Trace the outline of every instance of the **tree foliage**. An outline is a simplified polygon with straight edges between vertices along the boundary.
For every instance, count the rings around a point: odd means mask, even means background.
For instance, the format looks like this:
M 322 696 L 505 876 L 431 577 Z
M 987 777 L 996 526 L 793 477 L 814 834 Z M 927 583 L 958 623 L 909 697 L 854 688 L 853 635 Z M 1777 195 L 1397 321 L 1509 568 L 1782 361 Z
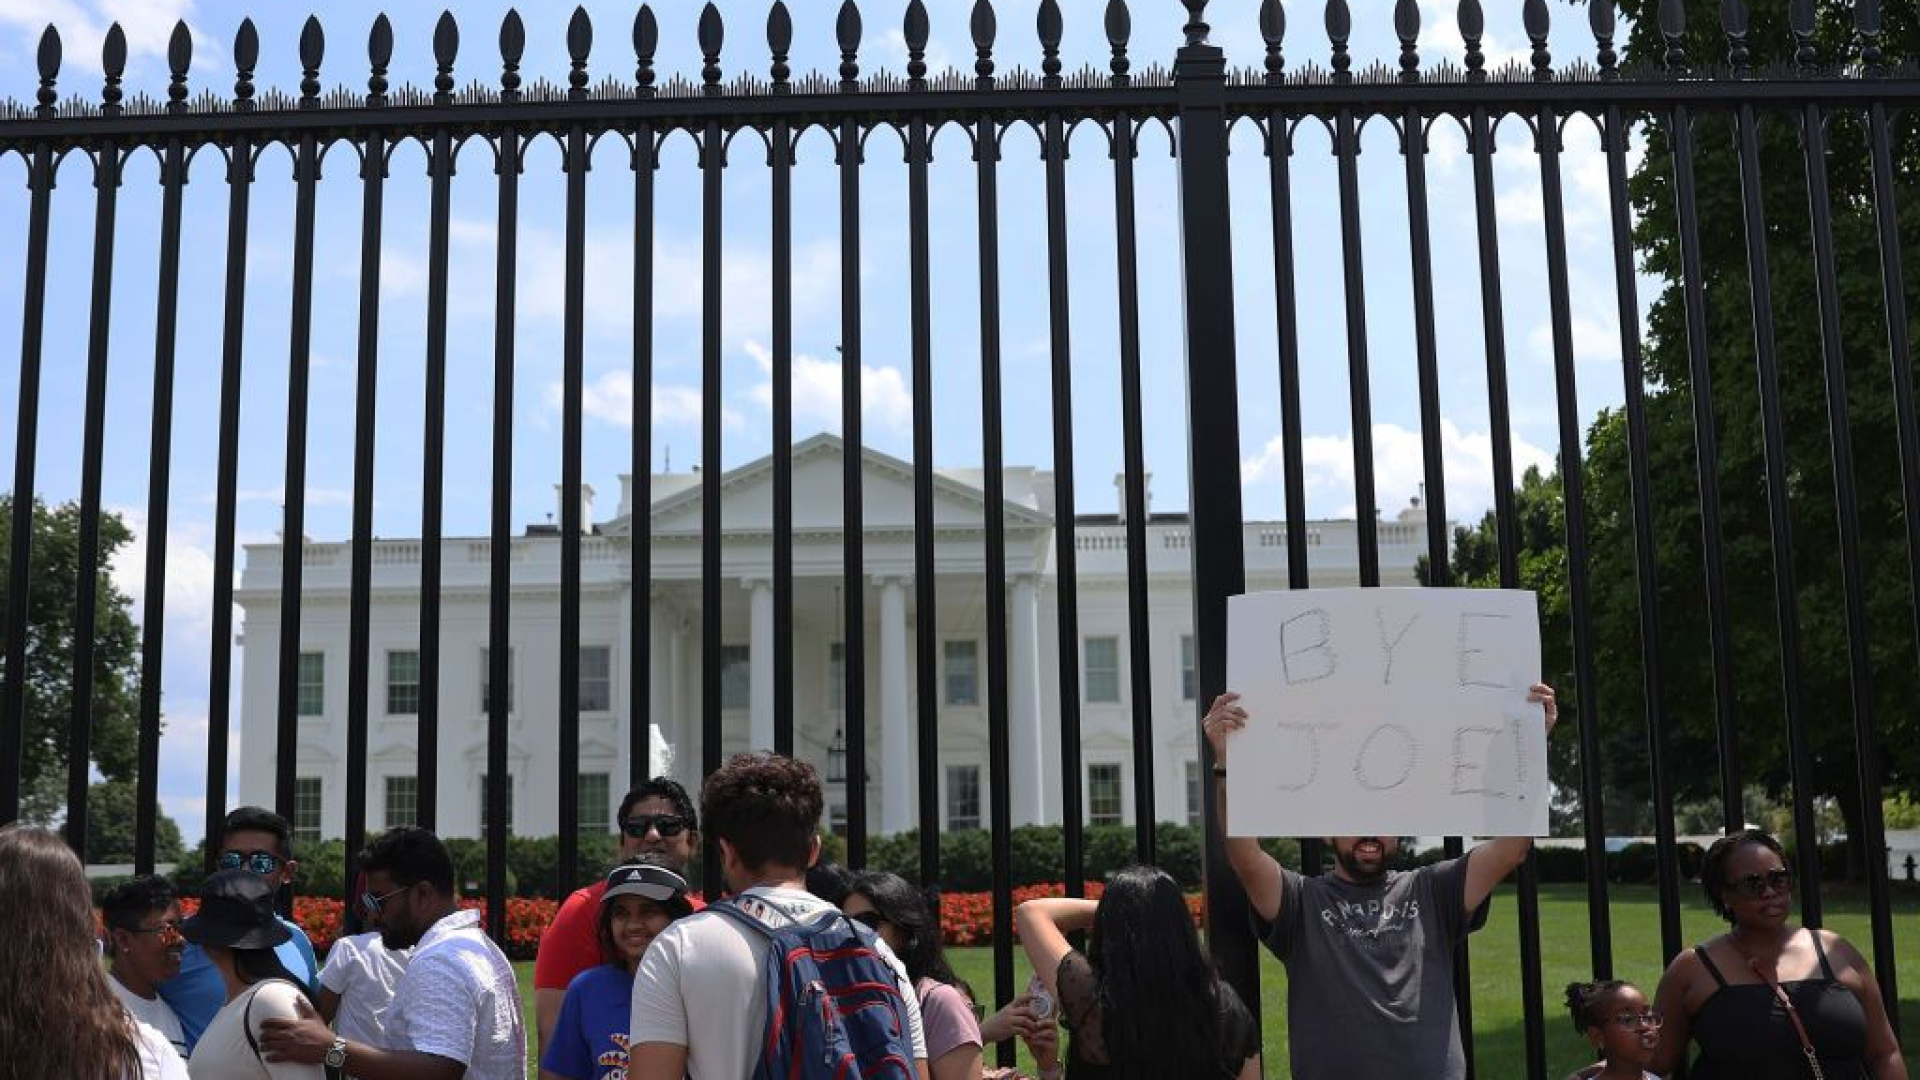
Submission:
M 1726 577 L 1730 655 L 1712 655 L 1691 374 L 1669 115 L 1640 116 L 1646 152 L 1630 182 L 1641 270 L 1657 280 L 1643 343 L 1650 512 L 1658 609 L 1657 658 L 1673 780 L 1681 799 L 1717 799 L 1719 783 L 1713 665 L 1731 664 L 1740 776 L 1781 796 L 1790 781 L 1775 555 L 1770 539 L 1767 469 L 1734 113 L 1700 109 L 1692 119 L 1709 371 Z M 1811 750 L 1812 793 L 1836 798 L 1855 836 L 1860 820 L 1839 530 L 1801 113 L 1761 109 L 1758 116 L 1759 179 L 1771 291 L 1758 299 L 1773 316 L 1792 551 L 1785 563 L 1798 611 L 1802 704 Z M 1828 175 L 1850 427 L 1871 674 L 1869 697 L 1883 782 L 1890 793 L 1920 793 L 1920 663 L 1916 663 L 1915 618 L 1868 142 L 1860 115 L 1828 115 Z M 1624 413 L 1609 409 L 1587 431 L 1585 475 L 1596 684 L 1575 719 L 1599 723 L 1610 828 L 1643 811 L 1648 801 L 1647 728 L 1628 434 Z M 1517 494 L 1523 587 L 1540 589 L 1547 665 L 1571 699 L 1571 631 L 1565 604 L 1564 504 L 1557 474 L 1525 477 Z M 1900 232 L 1910 255 L 1920 234 L 1920 126 L 1910 118 L 1894 121 L 1892 154 Z M 1756 68 L 1795 61 L 1784 5 L 1752 5 L 1748 45 Z M 1453 569 L 1461 584 L 1497 583 L 1492 518 L 1460 531 Z M 1717 1 L 1688 0 L 1687 55 L 1696 66 L 1721 63 L 1727 52 Z M 1626 62 L 1658 67 L 1668 46 L 1655 25 L 1656 0 L 1628 0 Z M 1890 0 L 1881 45 L 1893 59 L 1920 56 L 1915 0 Z M 1813 44 L 1824 59 L 1857 57 L 1848 7 L 1823 4 Z M 1920 278 L 1909 266 L 1900 319 L 1920 310 Z
M 54 823 L 64 814 L 73 684 L 73 665 L 80 540 L 80 506 L 71 502 L 51 507 L 34 500 L 26 656 L 26 729 L 23 740 L 23 818 L 43 824 Z M 89 858 L 103 862 L 131 861 L 135 774 L 137 770 L 140 637 L 130 598 L 114 584 L 108 568 L 115 554 L 132 542 L 132 532 L 118 515 L 103 511 L 100 517 L 91 728 L 91 764 L 105 780 L 90 789 Z M 0 610 L 5 610 L 12 553 L 12 530 L 0 525 Z M 178 846 L 178 827 L 162 813 L 159 836 Z M 12 497 L 0 494 L 0 522 L 11 521 Z M 0 655 L 4 655 L 8 627 L 0 626 Z M 102 821 L 101 809 L 120 820 Z

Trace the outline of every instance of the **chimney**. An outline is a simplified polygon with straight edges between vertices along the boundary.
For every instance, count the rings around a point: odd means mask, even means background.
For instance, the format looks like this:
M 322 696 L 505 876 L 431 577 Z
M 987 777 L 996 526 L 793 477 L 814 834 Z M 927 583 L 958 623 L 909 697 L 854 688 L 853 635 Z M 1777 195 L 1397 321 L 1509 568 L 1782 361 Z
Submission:
M 580 530 L 583 535 L 590 535 L 596 530 L 593 515 L 594 489 L 591 484 L 583 483 L 581 487 L 580 502 Z M 556 507 L 564 509 L 564 485 L 554 484 L 556 496 Z
M 1127 520 L 1127 503 L 1126 488 L 1127 476 L 1123 471 L 1115 475 L 1114 482 L 1116 492 L 1117 520 L 1124 525 Z M 1152 491 L 1152 472 L 1146 472 L 1143 477 L 1143 506 L 1146 518 L 1150 521 L 1151 517 Z

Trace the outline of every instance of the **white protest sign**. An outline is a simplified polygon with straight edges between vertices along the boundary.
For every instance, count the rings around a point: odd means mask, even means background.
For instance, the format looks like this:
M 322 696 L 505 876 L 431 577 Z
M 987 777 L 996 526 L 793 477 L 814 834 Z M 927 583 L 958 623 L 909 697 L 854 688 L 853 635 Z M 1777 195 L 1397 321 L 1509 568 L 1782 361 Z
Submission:
M 1228 682 L 1250 717 L 1246 728 L 1229 736 L 1229 834 L 1239 836 L 1411 835 L 1538 836 L 1548 831 L 1548 779 L 1543 710 L 1525 699 L 1541 668 L 1537 604 L 1531 591 L 1408 588 L 1302 590 L 1241 595 L 1229 599 Z

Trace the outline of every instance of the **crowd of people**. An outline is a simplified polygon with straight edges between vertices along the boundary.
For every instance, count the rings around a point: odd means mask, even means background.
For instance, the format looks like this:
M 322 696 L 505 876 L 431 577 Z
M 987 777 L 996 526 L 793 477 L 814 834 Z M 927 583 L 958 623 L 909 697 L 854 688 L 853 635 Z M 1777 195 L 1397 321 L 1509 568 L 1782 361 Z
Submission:
M 823 789 L 811 765 L 764 751 L 735 756 L 704 781 L 698 808 L 677 782 L 659 777 L 630 791 L 619 806 L 619 860 L 603 880 L 566 898 L 540 944 L 534 968 L 534 1027 L 541 1080 L 795 1080 L 802 1077 L 1010 1080 L 1023 1074 L 986 1066 L 990 1048 L 1019 1039 L 1033 1060 L 1033 1080 L 1261 1076 L 1259 1024 L 1205 952 L 1177 881 L 1151 865 L 1114 873 L 1099 900 L 1031 899 L 1012 913 L 1033 977 L 1025 992 L 990 1016 L 944 956 L 937 913 L 917 887 L 894 874 L 852 871 L 820 862 Z M 323 968 L 302 929 L 279 915 L 277 901 L 298 872 L 291 827 L 277 814 L 249 806 L 227 816 L 216 863 L 189 918 L 164 877 L 135 877 L 102 898 L 97 931 L 82 865 L 54 832 L 17 825 L 0 829 L 0 902 L 15 933 L 0 959 L 0 1080 L 70 1076 L 79 1080 L 522 1080 L 529 1038 L 512 964 L 458 899 L 448 847 L 424 828 L 391 828 L 361 853 L 360 915 L 375 929 L 333 942 Z M 1528 838 L 1495 838 L 1440 864 L 1395 872 L 1396 837 L 1332 837 L 1333 871 L 1313 877 L 1280 866 L 1250 837 L 1226 842 L 1264 943 L 1288 969 L 1289 1075 L 1302 1079 L 1466 1076 L 1454 996 L 1456 947 L 1485 921 L 1492 890 L 1528 855 Z M 1652 998 L 1621 980 L 1570 985 L 1566 1007 L 1599 1060 L 1575 1076 L 1641 1080 L 1671 1072 L 1694 1044 L 1693 1077 L 1903 1080 L 1907 1073 L 1875 981 L 1860 953 L 1834 932 L 1791 924 L 1792 874 L 1777 840 L 1748 830 L 1716 841 L 1701 870 L 1707 899 L 1731 929 L 1674 959 Z M 1213 755 L 1213 791 L 1225 820 L 1228 735 L 1250 720 L 1235 695 L 1216 699 L 1203 724 Z M 719 855 L 702 897 L 687 881 L 703 824 Z M 1551 689 L 1535 686 L 1549 732 L 1556 716 Z

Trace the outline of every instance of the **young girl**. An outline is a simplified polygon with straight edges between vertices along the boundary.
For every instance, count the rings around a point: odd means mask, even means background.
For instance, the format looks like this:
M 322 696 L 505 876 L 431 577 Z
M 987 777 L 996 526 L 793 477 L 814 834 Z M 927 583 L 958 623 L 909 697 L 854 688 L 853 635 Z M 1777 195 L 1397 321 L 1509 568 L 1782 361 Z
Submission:
M 1645 995 L 1633 984 L 1615 979 L 1588 983 L 1570 983 L 1566 989 L 1566 1003 L 1576 1029 L 1585 1034 L 1602 1059 L 1599 1064 L 1580 1071 L 1571 1080 L 1660 1080 L 1646 1068 L 1659 1044 L 1661 1015 L 1651 1009 Z

